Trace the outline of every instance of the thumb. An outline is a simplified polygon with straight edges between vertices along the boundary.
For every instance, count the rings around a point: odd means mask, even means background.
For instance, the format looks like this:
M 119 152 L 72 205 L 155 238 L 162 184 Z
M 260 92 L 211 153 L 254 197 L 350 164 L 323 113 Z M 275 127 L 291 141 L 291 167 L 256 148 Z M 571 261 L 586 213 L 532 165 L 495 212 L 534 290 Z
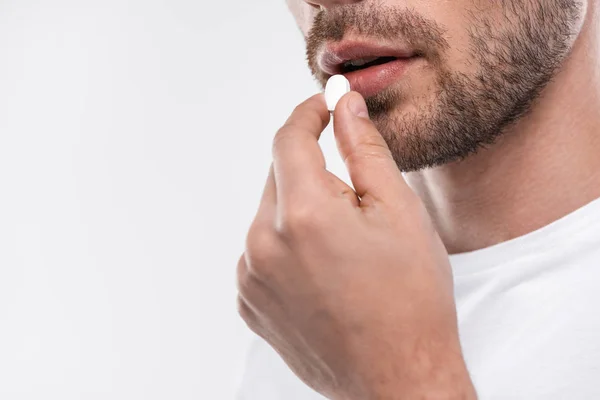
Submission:
M 398 167 L 386 142 L 369 117 L 367 107 L 363 98 L 358 92 L 352 91 L 342 97 L 338 103 L 334 112 L 334 132 L 338 149 L 347 169 L 356 192 L 363 203 L 368 197 L 368 201 L 393 202 L 397 201 L 398 197 L 406 196 L 410 189 L 406 183 Z

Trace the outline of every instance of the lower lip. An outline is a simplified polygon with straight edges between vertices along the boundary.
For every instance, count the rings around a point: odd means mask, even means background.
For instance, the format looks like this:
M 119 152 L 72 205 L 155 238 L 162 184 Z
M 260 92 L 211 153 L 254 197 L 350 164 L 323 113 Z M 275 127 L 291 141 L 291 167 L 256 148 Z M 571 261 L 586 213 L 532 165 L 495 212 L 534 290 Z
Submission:
M 394 83 L 404 75 L 407 69 L 418 57 L 413 57 L 409 58 L 399 59 L 383 64 L 374 66 L 364 69 L 343 74 L 349 81 L 352 90 L 360 93 L 363 97 L 367 98 L 375 95 Z

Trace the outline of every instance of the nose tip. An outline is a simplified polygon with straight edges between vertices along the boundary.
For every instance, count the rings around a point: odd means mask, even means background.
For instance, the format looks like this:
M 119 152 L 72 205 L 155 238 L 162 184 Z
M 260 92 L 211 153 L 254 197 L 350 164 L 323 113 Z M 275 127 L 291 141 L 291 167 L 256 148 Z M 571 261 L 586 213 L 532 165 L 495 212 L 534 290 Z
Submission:
M 361 2 L 364 0 L 311 0 L 309 1 L 305 0 L 305 2 L 312 6 L 316 8 L 320 8 L 321 10 L 331 8 L 336 6 L 347 5 Z

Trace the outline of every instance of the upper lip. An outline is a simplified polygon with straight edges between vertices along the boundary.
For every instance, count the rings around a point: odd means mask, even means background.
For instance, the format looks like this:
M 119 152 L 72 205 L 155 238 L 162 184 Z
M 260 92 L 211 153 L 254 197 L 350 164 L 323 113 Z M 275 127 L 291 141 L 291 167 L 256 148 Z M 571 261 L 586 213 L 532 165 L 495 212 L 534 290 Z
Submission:
M 347 61 L 362 59 L 372 57 L 386 57 L 409 58 L 415 55 L 415 51 L 405 47 L 396 47 L 366 42 L 350 41 L 340 41 L 342 42 L 329 43 L 323 47 L 318 57 L 318 64 L 322 71 L 330 75 L 335 75 L 343 72 L 343 66 Z

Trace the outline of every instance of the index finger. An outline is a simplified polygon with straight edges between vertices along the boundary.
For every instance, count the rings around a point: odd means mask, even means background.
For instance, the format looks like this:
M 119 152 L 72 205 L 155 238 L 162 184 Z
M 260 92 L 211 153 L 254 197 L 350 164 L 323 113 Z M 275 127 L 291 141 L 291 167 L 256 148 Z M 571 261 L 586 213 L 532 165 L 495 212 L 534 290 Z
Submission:
M 277 198 L 280 203 L 310 193 L 315 193 L 318 182 L 322 181 L 322 176 L 326 170 L 325 159 L 318 141 L 322 132 L 328 125 L 330 118 L 330 114 L 327 108 L 323 94 L 321 93 L 311 97 L 296 107 L 291 115 L 275 136 L 272 149 L 274 173 L 277 189 Z

